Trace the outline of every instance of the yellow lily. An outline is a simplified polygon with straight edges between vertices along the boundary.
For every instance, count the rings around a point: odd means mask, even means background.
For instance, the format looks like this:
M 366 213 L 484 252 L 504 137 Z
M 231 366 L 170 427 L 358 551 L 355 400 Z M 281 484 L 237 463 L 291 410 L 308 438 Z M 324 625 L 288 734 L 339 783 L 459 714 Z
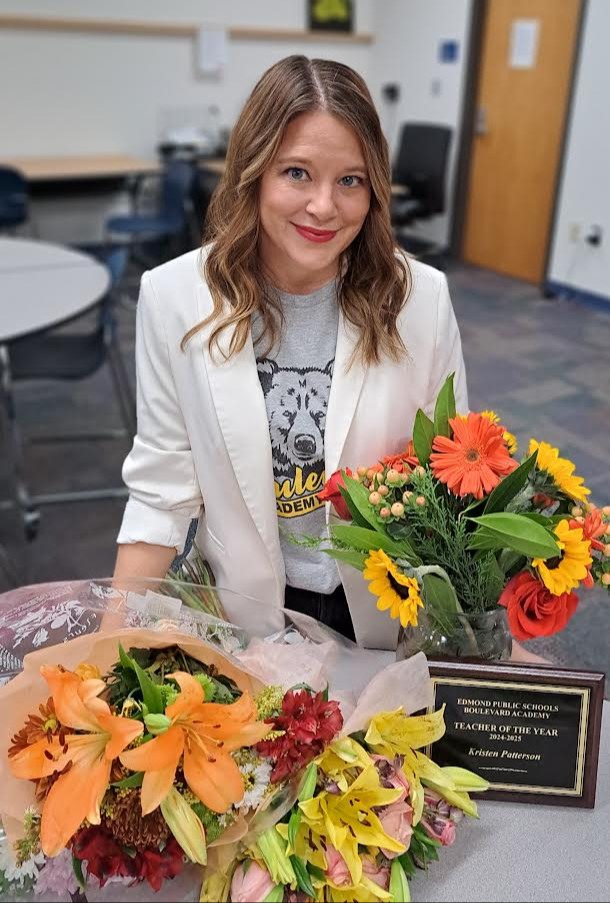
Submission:
M 109 785 L 112 762 L 144 729 L 140 722 L 112 715 L 108 704 L 97 697 L 105 688 L 104 682 L 97 679 L 82 680 L 78 675 L 55 666 L 43 666 L 40 671 L 51 691 L 57 717 L 61 726 L 82 732 L 55 736 L 49 741 L 45 738 L 23 749 L 9 760 L 11 770 L 15 777 L 31 780 L 49 776 L 56 772 L 61 773 L 44 800 L 41 824 L 41 848 L 48 857 L 56 856 L 66 845 L 85 819 L 92 824 L 100 824 L 100 804 Z
M 353 769 L 362 769 L 370 767 L 374 764 L 371 758 L 361 744 L 349 737 L 332 742 L 316 760 L 319 770 L 325 773 L 330 780 L 336 782 L 341 791 L 345 791 L 349 784 L 348 777 Z
M 362 862 L 358 852 L 358 845 L 381 847 L 399 853 L 405 852 L 405 846 L 386 834 L 373 808 L 390 805 L 402 796 L 402 789 L 386 789 L 381 786 L 377 769 L 372 765 L 364 768 L 343 793 L 335 794 L 324 791 L 312 799 L 298 803 L 302 813 L 301 824 L 298 831 L 294 851 L 289 848 L 288 852 L 304 856 L 313 862 L 309 841 L 310 831 L 313 839 L 317 838 L 319 847 L 330 844 L 340 851 L 348 867 L 353 884 L 357 886 L 361 883 L 363 874 Z
M 230 753 L 240 747 L 254 745 L 270 731 L 269 725 L 256 721 L 256 707 L 250 695 L 245 692 L 236 703 L 228 704 L 206 703 L 203 687 L 193 676 L 185 672 L 177 672 L 170 675 L 178 684 L 181 691 L 174 702 L 166 708 L 165 714 L 169 719 L 169 729 L 151 740 L 119 757 L 123 765 L 130 770 L 144 772 L 141 794 L 142 815 L 146 815 L 156 809 L 172 788 L 177 768 L 181 760 L 186 783 L 205 806 L 218 813 L 224 813 L 244 796 L 243 778 Z

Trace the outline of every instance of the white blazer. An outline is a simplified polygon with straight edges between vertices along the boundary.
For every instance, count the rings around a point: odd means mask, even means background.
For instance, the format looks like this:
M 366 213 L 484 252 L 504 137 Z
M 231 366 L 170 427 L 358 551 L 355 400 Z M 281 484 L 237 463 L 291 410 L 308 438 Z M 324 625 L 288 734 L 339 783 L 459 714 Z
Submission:
M 117 542 L 122 543 L 144 542 L 183 549 L 191 518 L 200 517 L 195 543 L 212 568 L 218 585 L 281 607 L 284 603 L 285 571 L 279 540 L 271 447 L 265 401 L 259 381 L 252 341 L 227 363 L 210 356 L 208 348 L 209 327 L 199 332 L 182 351 L 179 343 L 190 328 L 207 317 L 212 309 L 211 295 L 202 275 L 201 253 L 197 249 L 144 274 L 138 306 L 136 345 L 138 431 L 122 472 L 130 493 Z M 448 374 L 454 371 L 458 411 L 468 411 L 466 381 L 459 333 L 444 274 L 419 262 L 409 259 L 413 282 L 410 296 L 399 318 L 398 328 L 408 350 L 408 358 L 365 368 L 357 361 L 345 371 L 356 340 L 355 329 L 340 315 L 334 368 L 325 429 L 325 468 L 327 477 L 340 468 L 372 464 L 382 456 L 402 450 L 410 438 L 418 406 L 431 415 L 436 396 Z M 359 571 L 338 564 L 359 644 L 381 648 L 396 648 L 397 624 L 375 608 L 375 601 Z M 228 349 L 229 336 L 224 332 L 220 341 Z

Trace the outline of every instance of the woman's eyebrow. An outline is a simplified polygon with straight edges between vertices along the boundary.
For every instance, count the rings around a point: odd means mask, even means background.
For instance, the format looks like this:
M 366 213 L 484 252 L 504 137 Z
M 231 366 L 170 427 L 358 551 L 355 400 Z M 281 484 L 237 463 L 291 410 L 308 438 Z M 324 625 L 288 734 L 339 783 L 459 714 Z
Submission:
M 298 155 L 284 155 L 276 160 L 278 165 L 284 165 L 289 163 L 296 164 L 301 164 L 304 166 L 310 166 L 314 165 L 312 160 Z M 347 172 L 358 171 L 366 173 L 366 166 L 361 162 L 351 162 L 340 168 Z

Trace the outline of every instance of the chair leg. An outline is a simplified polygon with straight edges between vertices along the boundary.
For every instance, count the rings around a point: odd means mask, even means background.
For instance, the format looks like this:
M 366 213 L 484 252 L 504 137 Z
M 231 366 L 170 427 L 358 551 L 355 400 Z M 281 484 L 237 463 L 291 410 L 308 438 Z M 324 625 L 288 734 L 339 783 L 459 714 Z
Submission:
M 117 337 L 112 337 L 107 344 L 108 358 L 116 395 L 121 411 L 122 418 L 129 435 L 133 438 L 137 430 L 136 411 L 136 406 L 124 361 L 119 346 Z
M 0 404 L 2 420 L 4 421 L 7 452 L 12 472 L 14 496 L 16 504 L 22 516 L 25 535 L 28 540 L 34 539 L 37 534 L 40 518 L 40 513 L 37 509 L 29 491 L 26 481 L 22 438 L 16 415 L 12 386 L 9 351 L 5 345 L 0 345 Z

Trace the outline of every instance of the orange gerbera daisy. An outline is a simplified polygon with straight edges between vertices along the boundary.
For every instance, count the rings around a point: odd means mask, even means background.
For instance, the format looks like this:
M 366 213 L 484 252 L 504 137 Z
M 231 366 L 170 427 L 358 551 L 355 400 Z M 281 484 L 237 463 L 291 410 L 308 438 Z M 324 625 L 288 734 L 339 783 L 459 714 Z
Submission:
M 451 491 L 460 496 L 472 495 L 479 500 L 491 492 L 502 478 L 517 468 L 518 464 L 510 455 L 505 444 L 503 428 L 491 422 L 487 417 L 477 413 L 471 413 L 465 418 L 457 417 L 449 421 L 453 434 L 453 439 L 441 436 L 435 437 L 430 462 L 433 473 L 442 482 L 446 484 Z

